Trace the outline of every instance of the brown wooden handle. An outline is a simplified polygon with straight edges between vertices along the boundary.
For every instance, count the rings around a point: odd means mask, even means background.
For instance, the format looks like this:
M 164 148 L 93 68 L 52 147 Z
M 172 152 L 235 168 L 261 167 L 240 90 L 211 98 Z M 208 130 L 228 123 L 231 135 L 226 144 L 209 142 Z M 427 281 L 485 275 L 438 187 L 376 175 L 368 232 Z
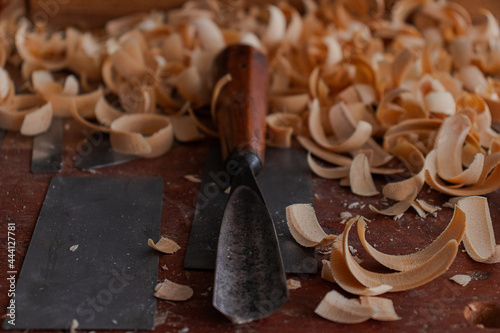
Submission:
M 245 45 L 231 45 L 224 49 L 215 60 L 215 82 L 229 73 L 232 79 L 221 90 L 217 100 L 215 116 L 219 131 L 223 157 L 226 160 L 253 153 L 260 159 L 260 165 L 254 172 L 258 172 L 264 161 L 265 143 L 265 122 L 267 111 L 268 72 L 266 56 L 253 47 Z

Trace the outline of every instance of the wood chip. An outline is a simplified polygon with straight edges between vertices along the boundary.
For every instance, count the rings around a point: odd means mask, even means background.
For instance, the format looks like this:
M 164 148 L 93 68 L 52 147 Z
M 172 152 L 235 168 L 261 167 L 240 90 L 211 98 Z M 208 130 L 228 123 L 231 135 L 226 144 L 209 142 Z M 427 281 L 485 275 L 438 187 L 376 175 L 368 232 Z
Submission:
M 472 280 L 471 276 L 462 274 L 458 274 L 451 277 L 449 279 L 463 286 L 465 286 Z
M 148 245 L 152 248 L 160 252 L 168 254 L 172 254 L 176 252 L 180 249 L 180 247 L 176 242 L 172 240 L 167 237 L 162 237 L 155 245 L 154 241 L 152 239 L 148 239 Z
M 287 279 L 287 287 L 289 290 L 293 290 L 301 288 L 301 282 L 299 280 L 291 279 Z
M 362 305 L 358 299 L 348 299 L 346 298 L 336 291 L 332 290 L 322 300 L 315 310 L 315 313 L 324 318 L 335 322 L 348 324 L 361 323 L 371 318 L 375 315 L 375 310 L 372 306 L 366 305 Z
M 199 177 L 198 175 L 185 175 L 184 178 L 189 181 L 195 183 L 201 183 L 202 181 Z
M 175 283 L 167 279 L 164 280 L 164 281 L 156 285 L 155 290 L 154 296 L 158 298 L 170 301 L 185 301 L 189 299 L 193 296 L 193 290 L 188 286 Z
M 361 304 L 373 307 L 375 309 L 374 314 L 372 317 L 373 319 L 383 321 L 396 321 L 402 319 L 397 314 L 394 307 L 392 300 L 386 298 L 369 296 L 371 297 L 364 296 L 360 297 Z
M 327 294 L 316 308 L 315 313 L 326 319 L 335 322 L 349 324 L 359 323 L 371 319 L 386 321 L 394 321 L 402 319 L 396 314 L 392 301 L 389 299 L 378 297 L 371 297 L 363 296 L 358 299 L 355 298 L 351 299 L 346 298 L 336 291 L 332 291 Z

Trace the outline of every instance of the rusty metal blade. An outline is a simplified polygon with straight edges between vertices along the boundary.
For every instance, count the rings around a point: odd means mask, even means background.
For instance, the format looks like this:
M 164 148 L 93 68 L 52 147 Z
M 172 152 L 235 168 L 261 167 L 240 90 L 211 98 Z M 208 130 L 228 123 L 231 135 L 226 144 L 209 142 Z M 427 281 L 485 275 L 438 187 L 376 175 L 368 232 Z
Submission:
M 274 225 L 251 169 L 243 166 L 240 171 L 234 178 L 230 195 L 226 205 L 221 225 L 218 243 L 213 301 L 213 306 L 237 324 L 241 324 L 266 317 L 275 312 L 288 298 L 286 279 Z

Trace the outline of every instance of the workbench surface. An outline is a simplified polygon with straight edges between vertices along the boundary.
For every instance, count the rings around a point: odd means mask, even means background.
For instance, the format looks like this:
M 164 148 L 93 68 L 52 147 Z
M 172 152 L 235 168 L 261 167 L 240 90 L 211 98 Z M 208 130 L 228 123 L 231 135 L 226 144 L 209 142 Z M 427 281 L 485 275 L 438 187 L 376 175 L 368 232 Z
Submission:
M 290 291 L 290 299 L 277 313 L 266 319 L 239 326 L 233 325 L 211 306 L 213 272 L 186 270 L 182 268 L 199 185 L 188 181 L 183 177 L 188 174 L 201 175 L 208 142 L 177 145 L 166 155 L 153 159 L 139 159 L 121 165 L 99 169 L 94 172 L 75 170 L 73 166 L 73 159 L 84 138 L 83 128 L 72 120 L 65 120 L 63 168 L 60 176 L 113 177 L 153 176 L 164 178 L 164 186 L 161 234 L 173 238 L 182 248 L 173 255 L 160 255 L 158 281 L 166 279 L 194 288 L 194 296 L 186 302 L 157 301 L 156 332 L 267 332 L 276 331 L 299 332 L 439 332 L 492 332 L 500 329 L 484 329 L 475 327 L 464 320 L 464 308 L 473 301 L 500 303 L 500 266 L 477 263 L 468 257 L 461 244 L 456 260 L 445 274 L 424 286 L 403 292 L 387 293 L 382 296 L 392 299 L 397 313 L 403 319 L 393 322 L 382 322 L 371 320 L 360 324 L 348 325 L 332 323 L 316 315 L 313 311 L 326 293 L 333 289 L 343 292 L 338 286 L 321 279 L 320 275 L 287 275 L 301 282 L 302 288 Z M 16 224 L 16 271 L 20 271 L 52 174 L 30 174 L 32 139 L 13 132 L 6 132 L 0 147 L 0 252 L 2 256 L 0 274 L 0 308 L 5 309 L 8 303 L 7 290 L 7 222 Z M 453 212 L 449 207 L 438 211 L 437 217 L 429 216 L 422 221 L 411 208 L 399 221 L 377 215 L 367 208 L 370 203 L 380 207 L 382 194 L 368 199 L 354 196 L 349 189 L 340 187 L 338 181 L 327 180 L 312 176 L 314 204 L 319 220 L 327 232 L 338 234 L 345 228 L 339 215 L 344 210 L 370 218 L 368 240 L 381 251 L 394 254 L 410 253 L 423 248 L 439 235 L 449 222 Z M 500 192 L 487 194 L 497 240 L 500 244 Z M 419 197 L 440 206 L 448 197 L 424 187 Z M 354 237 L 352 243 L 367 268 L 377 268 Z M 448 279 L 456 274 L 470 274 L 474 279 L 464 287 Z M 383 177 L 375 176 L 378 189 L 388 180 Z M 322 259 L 328 259 L 328 254 L 318 254 L 318 266 Z M 349 209 L 349 204 L 360 202 L 357 207 Z

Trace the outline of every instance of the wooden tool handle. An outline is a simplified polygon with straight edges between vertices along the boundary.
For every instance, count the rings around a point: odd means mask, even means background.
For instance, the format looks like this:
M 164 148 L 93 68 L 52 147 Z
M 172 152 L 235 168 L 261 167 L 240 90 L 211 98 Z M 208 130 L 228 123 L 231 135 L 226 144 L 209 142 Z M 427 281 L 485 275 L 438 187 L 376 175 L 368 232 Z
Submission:
M 260 160 L 257 166 L 250 163 L 255 173 L 258 173 L 264 162 L 265 141 L 265 122 L 267 110 L 268 69 L 266 56 L 256 49 L 247 45 L 231 45 L 224 49 L 215 60 L 215 82 L 229 73 L 232 79 L 221 90 L 217 100 L 215 116 L 219 131 L 223 157 L 227 162 L 231 159 L 237 159 L 241 156 L 257 156 Z

